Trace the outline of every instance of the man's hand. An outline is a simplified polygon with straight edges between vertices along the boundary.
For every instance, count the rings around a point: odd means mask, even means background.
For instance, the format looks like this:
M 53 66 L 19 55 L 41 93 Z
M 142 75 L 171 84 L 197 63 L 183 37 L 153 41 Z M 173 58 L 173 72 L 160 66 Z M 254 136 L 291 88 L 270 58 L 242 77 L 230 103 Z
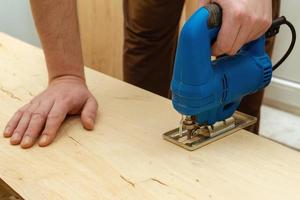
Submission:
M 212 2 L 218 3 L 222 7 L 223 13 L 223 17 L 222 26 L 218 35 L 216 43 L 212 46 L 212 55 L 218 56 L 224 54 L 232 55 L 236 54 L 239 49 L 245 44 L 258 38 L 264 34 L 271 25 L 272 21 L 272 0 L 215 0 Z
M 45 55 L 47 65 L 49 84 L 48 88 L 36 97 L 28 104 L 19 109 L 8 123 L 4 132 L 4 137 L 10 137 L 10 142 L 14 145 L 21 144 L 21 147 L 26 148 L 33 146 L 40 136 L 39 143 L 40 146 L 47 146 L 53 141 L 59 128 L 67 115 L 81 114 L 81 119 L 83 126 L 87 129 L 93 129 L 97 111 L 97 101 L 89 91 L 85 83 L 84 72 L 84 65 L 81 47 L 76 4 L 76 0 L 65 0 L 61 1 L 53 0 L 30 0 L 34 20 L 38 31 Z
M 93 129 L 98 107 L 96 100 L 90 92 L 85 84 L 85 81 L 81 78 L 74 76 L 64 76 L 59 78 L 58 78 L 51 81 L 47 89 L 37 96 L 28 104 L 24 106 L 16 112 L 7 125 L 3 135 L 6 137 L 10 137 L 10 142 L 14 145 L 21 144 L 21 148 L 28 148 L 34 145 L 40 135 L 39 146 L 47 146 L 53 141 L 59 128 L 67 115 L 81 114 L 81 120 L 84 127 L 89 130 Z

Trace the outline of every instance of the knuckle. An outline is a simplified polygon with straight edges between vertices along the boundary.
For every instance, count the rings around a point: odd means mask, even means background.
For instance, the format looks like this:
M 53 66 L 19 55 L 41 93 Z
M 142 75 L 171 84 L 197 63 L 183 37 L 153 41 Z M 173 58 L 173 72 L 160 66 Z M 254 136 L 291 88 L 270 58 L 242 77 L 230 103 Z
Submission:
M 97 101 L 94 97 L 91 97 L 91 102 L 93 102 L 97 108 L 99 105 Z
M 23 114 L 25 110 L 29 107 L 29 104 L 27 104 L 23 106 L 16 111 L 16 113 L 20 113 Z
M 259 16 L 252 15 L 250 16 L 249 17 L 249 21 L 248 19 L 249 24 L 253 25 L 260 22 L 259 18 L 257 17 Z
M 49 129 L 45 129 L 42 133 L 41 135 L 44 136 L 51 136 L 55 133 L 52 131 L 52 133 Z
M 13 135 L 22 135 L 24 132 L 25 131 L 21 128 L 23 127 L 19 127 L 19 126 L 14 130 Z
M 29 137 L 35 138 L 33 133 L 31 132 L 26 131 L 23 136 L 24 137 L 28 136 Z
M 246 18 L 248 14 L 247 13 L 245 8 L 241 6 L 240 6 L 238 7 L 237 7 L 234 13 L 234 16 L 236 20 L 241 21 Z
M 56 120 L 60 119 L 62 117 L 58 114 L 48 114 L 47 119 L 51 119 Z
M 28 110 L 27 110 L 23 112 L 23 115 L 28 116 L 30 116 L 31 118 L 32 112 Z
M 21 109 L 20 109 L 16 111 L 15 115 L 18 116 L 22 116 L 24 113 L 25 112 Z
M 33 99 L 28 103 L 30 106 L 34 106 L 39 104 L 39 101 L 35 100 L 37 99 Z
M 243 19 L 243 22 L 247 24 L 251 24 L 255 21 L 254 16 L 252 16 L 248 14 L 246 14 Z
M 268 29 L 272 24 L 272 18 L 266 17 L 265 19 L 264 17 L 262 21 L 263 23 Z
M 46 118 L 46 114 L 42 112 L 33 112 L 32 115 L 32 119 L 45 119 Z
M 249 13 L 249 17 L 253 20 L 251 21 L 258 21 L 262 18 L 261 17 L 259 14 L 255 13 Z
M 62 104 L 67 105 L 68 106 L 73 104 L 73 99 L 69 97 L 63 97 L 61 100 Z

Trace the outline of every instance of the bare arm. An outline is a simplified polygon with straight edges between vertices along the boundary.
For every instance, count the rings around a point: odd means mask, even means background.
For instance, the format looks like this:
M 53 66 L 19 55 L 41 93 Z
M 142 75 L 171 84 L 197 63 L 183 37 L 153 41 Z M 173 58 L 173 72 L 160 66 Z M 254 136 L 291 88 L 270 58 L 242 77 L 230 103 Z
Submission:
M 46 59 L 49 76 L 49 83 L 47 88 L 28 103 L 17 111 L 8 123 L 4 131 L 4 137 L 10 137 L 11 144 L 16 145 L 20 144 L 22 148 L 28 148 L 34 145 L 37 139 L 40 146 L 47 146 L 53 141 L 62 123 L 67 115 L 81 114 L 81 119 L 83 126 L 87 129 L 93 129 L 97 113 L 97 102 L 86 86 L 85 82 L 84 71 L 76 9 L 76 0 L 31 0 L 32 11 L 42 44 Z
M 60 76 L 69 75 L 77 76 L 84 79 L 83 59 L 82 56 L 81 48 L 79 31 L 76 8 L 76 0 L 31 0 L 32 12 L 35 20 L 36 28 L 37 28 L 44 51 L 46 59 L 50 81 Z

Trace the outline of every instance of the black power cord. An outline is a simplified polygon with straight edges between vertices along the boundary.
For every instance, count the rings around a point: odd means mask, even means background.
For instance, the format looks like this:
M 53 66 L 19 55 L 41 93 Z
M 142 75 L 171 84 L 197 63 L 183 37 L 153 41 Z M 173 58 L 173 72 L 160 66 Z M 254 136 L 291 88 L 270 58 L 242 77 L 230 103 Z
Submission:
M 273 66 L 272 70 L 275 71 L 288 57 L 292 51 L 295 45 L 296 41 L 296 31 L 293 25 L 283 16 L 274 20 L 271 26 L 265 34 L 266 38 L 269 38 L 274 36 L 278 34 L 280 29 L 280 26 L 284 24 L 288 26 L 290 28 L 292 35 L 292 39 L 290 45 L 288 49 L 281 59 Z

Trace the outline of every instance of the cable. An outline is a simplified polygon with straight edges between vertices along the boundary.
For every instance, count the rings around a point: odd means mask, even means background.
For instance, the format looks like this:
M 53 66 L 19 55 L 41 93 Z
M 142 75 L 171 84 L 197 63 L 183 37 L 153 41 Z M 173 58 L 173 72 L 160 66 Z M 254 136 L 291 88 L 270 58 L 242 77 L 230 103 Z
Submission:
M 281 59 L 273 66 L 272 70 L 274 71 L 288 58 L 294 47 L 296 42 L 296 31 L 293 25 L 283 16 L 273 21 L 272 25 L 266 33 L 266 38 L 272 37 L 276 35 L 279 31 L 281 25 L 285 24 L 286 25 L 290 28 L 292 35 L 292 39 L 290 45 L 288 49 Z

